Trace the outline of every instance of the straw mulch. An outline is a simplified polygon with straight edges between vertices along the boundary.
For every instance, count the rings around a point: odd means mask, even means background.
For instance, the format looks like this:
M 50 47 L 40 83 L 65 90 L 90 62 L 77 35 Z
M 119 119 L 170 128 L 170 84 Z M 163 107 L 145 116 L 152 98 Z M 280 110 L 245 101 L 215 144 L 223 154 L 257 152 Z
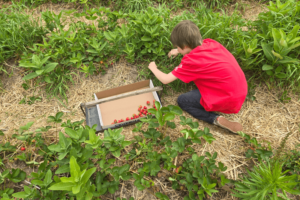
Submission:
M 31 129 L 34 130 L 39 127 L 48 125 L 46 117 L 55 115 L 58 111 L 64 112 L 63 120 L 79 121 L 85 118 L 79 107 L 80 103 L 93 100 L 93 93 L 140 81 L 136 67 L 122 60 L 108 69 L 107 74 L 88 77 L 86 79 L 83 74 L 78 78 L 74 77 L 76 83 L 70 86 L 70 90 L 68 96 L 68 103 L 67 107 L 62 106 L 55 98 L 47 99 L 44 91 L 42 87 L 34 89 L 24 90 L 22 86 L 22 71 L 14 66 L 14 75 L 9 78 L 3 75 L 0 78 L 3 83 L 5 92 L 1 94 L 0 105 L 0 129 L 4 131 L 6 137 L 0 137 L 2 144 L 9 140 L 13 145 L 19 142 L 9 137 L 21 126 L 31 121 L 35 122 Z M 279 148 L 280 143 L 287 133 L 292 132 L 292 135 L 288 138 L 285 149 L 294 149 L 296 144 L 300 142 L 299 123 L 300 125 L 300 106 L 299 97 L 289 93 L 291 101 L 285 104 L 278 102 L 278 91 L 275 89 L 270 91 L 264 86 L 257 86 L 256 91 L 256 101 L 252 101 L 246 100 L 240 112 L 234 115 L 226 115 L 227 119 L 238 121 L 242 123 L 244 127 L 244 132 L 256 138 L 261 143 L 267 146 L 269 143 L 273 149 Z M 237 180 L 242 173 L 251 166 L 250 162 L 245 159 L 245 152 L 249 146 L 243 142 L 241 137 L 216 126 L 198 120 L 200 125 L 200 130 L 207 126 L 216 139 L 212 144 L 205 143 L 193 146 L 199 156 L 204 154 L 206 151 L 211 153 L 216 152 L 218 153 L 217 161 L 223 162 L 228 168 L 225 172 L 226 176 L 231 179 Z M 156 199 L 150 190 L 138 191 L 131 181 L 123 182 L 119 191 L 114 195 L 107 195 L 102 199 L 114 199 L 117 197 L 128 197 L 132 196 L 136 199 Z M 170 182 L 164 178 L 166 172 L 163 172 L 160 178 L 156 177 L 154 179 L 156 185 L 156 189 L 162 191 L 172 199 L 182 199 L 183 191 L 174 191 L 170 186 Z M 183 134 L 179 132 L 185 127 L 179 124 L 179 117 L 174 120 L 178 128 L 169 130 L 167 133 L 174 141 Z M 176 100 L 180 93 L 171 92 L 171 94 L 163 95 L 162 102 L 164 106 L 171 104 L 176 105 Z M 18 103 L 26 96 L 34 96 L 42 96 L 42 101 L 30 105 Z M 131 140 L 137 133 L 132 132 L 134 125 L 124 127 L 123 133 L 127 140 Z M 228 192 L 214 194 L 211 199 L 233 199 Z M 55 137 L 56 130 L 53 128 L 44 136 L 48 138 Z M 180 165 L 187 156 L 178 157 L 177 165 Z M 183 116 L 190 117 L 186 112 Z M 9 63 L 12 67 L 14 63 Z M 63 131 L 62 127 L 59 131 Z

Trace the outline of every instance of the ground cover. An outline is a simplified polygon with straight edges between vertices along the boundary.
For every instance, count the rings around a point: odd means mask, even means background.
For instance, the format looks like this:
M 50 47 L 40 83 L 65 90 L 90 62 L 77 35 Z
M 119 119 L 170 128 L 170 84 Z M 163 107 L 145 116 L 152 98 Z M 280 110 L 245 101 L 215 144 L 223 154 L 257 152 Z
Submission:
M 115 167 L 127 166 L 131 165 L 129 172 L 141 175 L 143 170 L 146 175 L 143 180 L 140 176 L 132 175 L 133 179 L 126 181 L 119 180 L 114 171 L 107 172 L 110 183 L 113 190 L 108 192 L 118 191 L 113 194 L 107 194 L 100 197 L 104 199 L 128 198 L 143 199 L 167 198 L 159 194 L 155 196 L 156 191 L 165 194 L 171 199 L 181 199 L 185 196 L 189 195 L 188 191 L 198 192 L 194 188 L 190 188 L 188 179 L 184 182 L 180 182 L 183 190 L 175 190 L 174 179 L 180 181 L 172 169 L 163 168 L 165 163 L 181 166 L 193 155 L 188 153 L 194 150 L 198 157 L 193 156 L 192 162 L 196 162 L 208 153 L 213 156 L 216 151 L 218 156 L 210 161 L 212 165 L 215 161 L 224 163 L 227 168 L 223 172 L 229 180 L 240 180 L 239 175 L 246 172 L 245 167 L 252 169 L 253 164 L 259 164 L 258 160 L 270 157 L 270 147 L 276 152 L 276 148 L 281 150 L 280 145 L 288 133 L 288 137 L 285 146 L 286 150 L 296 149 L 295 145 L 299 143 L 299 103 L 297 95 L 280 91 L 268 90 L 267 86 L 263 84 L 254 88 L 256 101 L 247 100 L 240 114 L 228 117 L 242 122 L 245 126 L 245 132 L 251 136 L 257 138 L 258 142 L 263 144 L 263 149 L 256 144 L 255 139 L 245 141 L 242 137 L 230 134 L 223 130 L 199 121 L 199 129 L 203 130 L 208 127 L 215 140 L 210 143 L 208 131 L 204 134 L 206 138 L 202 135 L 202 144 L 193 144 L 189 146 L 188 151 L 181 152 L 179 143 L 186 142 L 185 134 L 180 131 L 188 127 L 183 123 L 179 116 L 174 119 L 176 129 L 158 130 L 171 138 L 172 143 L 177 141 L 177 145 L 171 145 L 171 150 L 176 150 L 178 154 L 173 161 L 163 158 L 159 158 L 159 154 L 155 155 L 141 154 L 147 158 L 142 165 L 138 160 L 133 162 L 122 157 L 127 153 L 133 157 L 132 145 L 122 150 L 122 156 L 116 158 Z M 5 134 L 3 140 L 2 149 L 9 148 L 4 146 L 8 140 L 19 149 L 15 154 L 4 154 L 5 168 L 17 168 L 26 161 L 33 164 L 23 166 L 28 175 L 33 171 L 37 172 L 36 162 L 42 162 L 45 155 L 39 151 L 24 156 L 20 147 L 25 147 L 27 153 L 33 149 L 46 151 L 49 155 L 46 159 L 54 161 L 47 166 L 47 178 L 63 165 L 69 163 L 72 154 L 76 156 L 78 163 L 80 158 L 70 151 L 65 160 L 58 160 L 54 157 L 63 156 L 62 152 L 56 153 L 38 142 L 40 135 L 35 138 L 37 143 L 34 145 L 30 137 L 28 141 L 20 143 L 18 137 L 12 140 L 9 136 L 14 133 L 23 134 L 28 127 L 19 128 L 33 120 L 34 124 L 30 127 L 30 131 L 44 126 L 44 132 L 42 136 L 46 142 L 47 146 L 53 146 L 56 141 L 56 135 L 61 131 L 72 138 L 72 146 L 80 148 L 76 142 L 76 136 L 67 133 L 63 127 L 54 124 L 60 119 L 50 118 L 53 122 L 47 122 L 47 116 L 54 116 L 61 110 L 64 114 L 62 118 L 65 125 L 75 129 L 79 127 L 66 122 L 67 120 L 78 121 L 84 119 L 79 109 L 80 102 L 90 101 L 94 92 L 134 82 L 138 80 L 148 78 L 147 73 L 138 63 L 130 64 L 130 57 L 127 53 L 127 57 L 119 55 L 120 60 L 116 62 L 117 58 L 112 58 L 114 63 L 107 68 L 105 66 L 106 76 L 96 73 L 86 77 L 82 74 L 72 76 L 75 85 L 68 85 L 70 91 L 65 93 L 68 103 L 65 108 L 57 98 L 46 99 L 48 95 L 43 88 L 47 82 L 35 86 L 35 81 L 31 80 L 24 83 L 24 72 L 28 73 L 13 62 L 6 61 L 8 71 L 14 70 L 12 77 L 2 75 L 1 79 L 4 84 L 5 93 L 2 93 L 1 104 L 1 128 Z M 223 191 L 212 195 L 212 199 L 233 198 L 228 189 L 233 189 L 233 183 L 220 186 L 227 180 L 216 171 L 206 177 L 211 184 L 218 183 L 210 188 L 203 182 L 199 184 L 199 197 L 206 188 L 205 193 L 213 192 L 213 188 Z M 166 87 L 167 94 L 163 94 L 163 106 L 176 105 L 176 97 L 181 93 Z M 144 132 L 133 132 L 134 126 L 130 126 L 123 129 L 122 133 L 125 137 L 125 141 L 136 140 L 135 136 L 146 137 Z M 165 162 L 160 165 L 162 172 L 148 171 L 146 166 L 151 162 L 157 162 L 157 160 Z M 43 185 L 50 182 L 49 177 L 45 182 L 43 173 L 37 178 L 44 180 L 43 184 L 35 180 L 35 185 L 45 188 L 50 185 Z M 155 144 L 150 145 L 152 140 L 157 138 L 155 134 L 147 138 L 147 147 L 155 148 Z M 289 164 L 291 170 L 297 169 L 297 163 L 292 159 Z M 15 173 L 15 182 L 23 179 L 25 175 Z M 93 192 L 93 186 L 86 186 L 86 196 Z M 45 52 L 46 48 L 39 51 L 35 49 L 27 52 L 36 54 Z M 51 192 L 43 189 L 42 195 L 51 197 Z M 100 64 L 111 64 L 111 60 L 99 60 Z M 117 17 L 113 19 L 108 26 L 115 27 Z M 185 175 L 190 171 L 184 166 L 181 173 Z M 85 162 L 91 164 L 80 169 L 94 169 L 90 162 Z M 14 186 L 15 192 L 22 191 L 18 184 Z M 144 145 L 136 143 L 132 142 L 138 150 Z M 106 163 L 99 163 L 100 169 L 105 169 Z M 18 195 L 37 195 L 26 189 L 28 193 Z M 114 158 L 113 153 L 107 153 L 107 158 Z M 68 29 L 66 24 L 61 32 L 66 33 Z M 105 188 L 96 188 L 96 192 L 105 191 Z M 107 36 L 103 36 L 115 45 L 109 38 L 112 33 Z M 102 171 L 97 170 L 101 181 Z M 51 20 L 46 23 L 51 30 Z M 9 184 L 13 183 L 10 178 L 6 180 Z M 222 34 L 235 33 L 230 30 Z M 143 191 L 139 191 L 142 187 L 149 188 Z M 123 179 L 127 179 L 125 175 L 119 174 Z M 148 61 L 140 58 L 140 63 Z M 104 155 L 99 152 L 94 152 L 99 156 Z M 25 181 L 33 181 L 28 176 Z M 152 184 L 151 179 L 156 186 L 148 187 Z M 283 103 L 277 100 L 288 101 L 288 103 Z M 216 165 L 222 172 L 223 167 Z M 64 141 L 63 136 L 60 136 L 60 141 Z M 54 178 L 55 182 L 59 183 L 59 179 Z M 74 58 L 75 65 L 75 69 L 78 64 Z M 95 186 L 102 185 L 98 181 Z M 91 51 L 88 46 L 81 50 L 87 49 Z M 51 18 L 51 12 L 46 15 Z M 225 24 L 227 18 L 222 18 Z M 163 60 L 161 63 L 171 63 Z M 44 81 L 47 76 L 41 76 Z M 183 116 L 190 117 L 184 112 Z M 147 132 L 144 124 L 143 131 Z M 59 13 L 55 14 L 53 18 L 57 17 Z M 170 66 L 164 70 L 171 70 Z M 55 62 L 60 63 L 60 58 Z M 69 175 L 64 173 L 59 176 Z M 252 148 L 258 148 L 259 152 Z M 289 198 L 297 198 L 295 195 Z M 70 73 L 75 71 L 71 68 Z M 76 166 L 74 159 L 72 163 Z M 66 193 L 55 193 L 62 195 Z M 173 84 L 172 88 L 177 89 Z M 53 127 L 49 129 L 49 124 Z M 251 159 L 246 159 L 245 155 Z M 177 20 L 181 20 L 180 16 Z

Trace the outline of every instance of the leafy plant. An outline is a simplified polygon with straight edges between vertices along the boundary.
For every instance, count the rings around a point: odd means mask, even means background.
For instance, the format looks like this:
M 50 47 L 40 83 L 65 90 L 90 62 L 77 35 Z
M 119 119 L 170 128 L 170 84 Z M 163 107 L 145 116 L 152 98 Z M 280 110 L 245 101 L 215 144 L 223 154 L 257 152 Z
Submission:
M 26 96 L 18 103 L 21 104 L 26 104 L 31 105 L 35 103 L 35 101 L 40 101 L 43 99 L 39 96 L 40 97 L 33 96 L 29 97 L 29 100 L 27 100 Z
M 93 174 L 96 170 L 96 167 L 92 168 L 88 170 L 85 169 L 81 172 L 80 167 L 77 162 L 75 158 L 72 156 L 70 160 L 70 171 L 71 177 L 62 177 L 60 178 L 60 182 L 54 184 L 48 189 L 51 190 L 64 190 L 69 191 L 76 195 L 76 197 L 78 200 L 82 199 L 86 199 L 90 200 L 93 196 L 93 192 L 95 191 L 95 185 L 90 185 L 89 179 Z
M 242 199 L 284 199 L 282 198 L 288 199 L 287 192 L 293 194 L 300 194 L 300 192 L 293 189 L 297 184 L 296 179 L 297 175 L 288 176 L 285 174 L 289 171 L 282 172 L 282 163 L 276 161 L 273 165 L 268 162 L 264 163 L 262 162 L 257 166 L 255 166 L 252 172 L 247 169 L 248 174 L 242 178 L 241 182 L 235 182 L 235 188 L 233 196 L 238 197 Z
M 6 178 L 15 183 L 21 182 L 21 181 L 25 180 L 26 176 L 26 173 L 18 168 L 16 169 L 12 169 L 11 173 L 6 174 L 5 172 L 3 173 L 6 177 Z M 9 171 L 8 169 L 7 171 Z
M 252 158 L 256 158 L 260 161 L 263 160 L 268 161 L 273 154 L 272 149 L 270 146 L 267 148 L 262 147 L 262 145 L 258 143 L 258 142 L 255 137 L 251 138 L 251 136 L 246 134 L 242 132 L 239 132 L 238 134 L 243 137 L 245 138 L 245 142 L 246 142 L 249 144 L 253 145 L 253 147 L 251 147 L 247 150 L 246 155 L 247 158 L 254 157 Z
M 0 66 L 6 60 L 13 57 L 20 58 L 20 55 L 28 51 L 27 46 L 31 47 L 33 44 L 42 40 L 42 36 L 46 35 L 48 32 L 41 26 L 39 24 L 38 20 L 32 20 L 30 15 L 26 14 L 22 8 L 17 6 L 11 6 L 6 8 L 2 7 L 0 15 L 0 39 L 1 43 L 0 48 Z
M 36 55 L 34 54 L 32 57 L 32 62 L 24 61 L 21 60 L 20 62 L 20 66 L 33 70 L 34 72 L 31 73 L 22 78 L 24 79 L 22 80 L 29 80 L 35 78 L 35 77 L 45 75 L 44 77 L 44 81 L 49 82 L 51 82 L 50 78 L 47 74 L 54 70 L 58 63 L 50 63 L 46 64 L 49 58 L 50 58 L 49 56 L 44 58 Z
M 131 142 L 129 141 L 124 141 L 124 135 L 119 134 L 122 132 L 123 128 L 123 127 L 119 129 L 110 130 L 112 129 L 105 130 L 104 134 L 104 138 L 103 141 L 106 148 L 116 157 L 120 157 L 121 153 L 121 150 L 125 147 L 131 144 Z

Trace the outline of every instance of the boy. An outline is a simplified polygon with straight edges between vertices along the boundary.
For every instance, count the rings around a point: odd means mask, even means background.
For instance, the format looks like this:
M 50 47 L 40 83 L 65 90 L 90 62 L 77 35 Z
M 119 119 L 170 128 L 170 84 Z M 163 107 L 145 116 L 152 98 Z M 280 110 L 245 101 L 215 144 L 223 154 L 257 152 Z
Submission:
M 188 20 L 185 20 L 178 23 L 171 33 L 171 41 L 177 48 L 170 51 L 168 57 L 175 56 L 179 53 L 183 55 L 180 65 L 168 74 L 166 74 L 157 69 L 155 62 L 151 62 L 148 67 L 163 84 L 168 84 L 178 78 L 187 84 L 193 80 L 198 89 L 186 93 L 179 96 L 177 100 L 179 106 L 194 117 L 212 124 L 218 125 L 235 133 L 243 129 L 241 124 L 237 122 L 232 122 L 212 111 L 230 114 L 231 113 L 238 113 L 247 95 L 247 82 L 244 74 L 233 55 L 224 47 L 219 43 L 211 39 L 202 39 L 199 29 L 194 23 Z

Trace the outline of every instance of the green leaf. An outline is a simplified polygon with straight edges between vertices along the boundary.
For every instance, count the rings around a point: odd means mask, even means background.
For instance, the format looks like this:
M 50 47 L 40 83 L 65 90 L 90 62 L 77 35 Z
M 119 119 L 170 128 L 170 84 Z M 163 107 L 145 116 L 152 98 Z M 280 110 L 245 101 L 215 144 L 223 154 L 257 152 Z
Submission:
M 78 140 L 79 138 L 78 134 L 77 133 L 77 132 L 70 128 L 65 128 L 65 130 L 66 134 L 70 136 L 72 138 Z
M 78 165 L 74 156 L 72 156 L 70 160 L 70 169 L 71 177 L 74 177 L 75 182 L 79 182 L 80 176 L 79 178 L 80 170 L 80 166 Z
M 37 72 L 35 73 L 39 75 L 43 74 L 44 70 L 45 69 L 40 69 L 42 70 L 38 70 L 34 71 Z
M 116 157 L 120 157 L 121 154 L 120 149 L 111 153 Z
M 123 140 L 122 145 L 123 148 L 131 144 L 131 142 L 129 141 L 124 141 Z
M 146 36 L 144 36 L 140 39 L 143 41 L 151 41 L 152 39 L 153 38 Z
M 23 191 L 21 192 L 19 192 L 12 194 L 12 196 L 17 198 L 21 198 L 25 199 L 28 195 Z
M 158 110 L 162 109 L 161 108 L 161 103 L 160 105 L 159 101 L 155 101 L 155 105 Z
M 86 171 L 83 176 L 81 180 L 81 183 L 85 184 L 93 174 L 96 170 L 98 168 L 95 167 L 93 168 L 92 168 Z
M 31 183 L 35 185 L 44 186 L 45 185 L 43 181 L 39 180 L 32 180 Z
M 176 115 L 182 115 L 182 113 L 183 113 L 181 108 L 179 106 L 169 105 L 168 106 L 169 110 L 170 108 L 170 112 Z
M 47 187 L 52 181 L 52 171 L 49 169 L 46 174 L 45 177 L 44 181 L 44 185 Z
M 262 41 L 262 45 L 261 43 L 264 53 L 264 54 L 267 58 L 269 61 L 274 61 L 275 59 L 274 55 L 272 53 L 272 47 L 269 45 L 263 42 Z
M 268 70 L 272 70 L 273 68 L 273 66 L 265 64 L 264 64 L 262 68 L 262 70 L 267 71 Z
M 55 174 L 59 174 L 66 173 L 70 172 L 70 169 L 69 165 L 64 165 L 60 167 L 55 171 Z
M 112 42 L 115 40 L 113 39 L 115 38 L 111 37 L 110 33 L 105 31 L 104 33 L 103 33 L 106 39 Z
M 162 116 L 162 112 L 159 110 L 158 109 L 155 113 L 155 115 L 161 127 L 162 125 L 163 127 L 164 123 Z
M 31 73 L 22 78 L 22 80 L 29 80 L 34 78 L 40 75 L 36 74 L 38 73 L 32 72 L 34 73 Z
M 58 64 L 59 63 L 50 63 L 46 65 L 44 71 L 44 73 L 48 73 L 54 70 L 55 68 Z
M 44 77 L 44 81 L 48 83 L 52 83 L 52 81 L 51 81 L 49 76 L 45 76 L 47 77 Z
M 293 45 L 289 46 L 288 50 L 291 50 L 298 47 L 299 45 L 300 47 L 300 42 L 298 43 L 297 43 Z
M 171 113 L 166 113 L 163 117 L 163 121 L 169 121 L 174 119 L 175 117 L 175 115 Z
M 61 183 L 57 183 L 53 185 L 49 188 L 47 189 L 52 190 L 59 190 L 68 191 L 72 191 L 72 186 L 73 188 L 76 184 L 75 183 L 67 182 L 59 182 Z
M 63 112 L 60 112 L 56 113 L 56 117 L 55 115 L 56 120 L 60 119 L 63 115 Z

